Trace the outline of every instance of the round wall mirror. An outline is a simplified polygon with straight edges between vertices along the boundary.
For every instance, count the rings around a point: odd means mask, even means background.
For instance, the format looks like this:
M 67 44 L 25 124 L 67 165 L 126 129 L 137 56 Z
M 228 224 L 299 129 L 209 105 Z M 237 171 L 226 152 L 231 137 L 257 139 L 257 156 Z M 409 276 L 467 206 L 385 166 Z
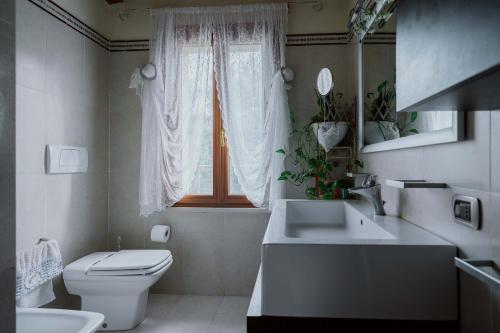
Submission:
M 333 89 L 334 88 L 333 77 L 332 73 L 328 68 L 324 68 L 320 70 L 320 71 L 317 78 L 317 89 L 320 94 L 320 95 L 325 96 L 329 94 Z
M 140 73 L 143 78 L 147 80 L 154 80 L 156 77 L 156 69 L 155 65 L 151 63 L 147 63 L 140 68 Z

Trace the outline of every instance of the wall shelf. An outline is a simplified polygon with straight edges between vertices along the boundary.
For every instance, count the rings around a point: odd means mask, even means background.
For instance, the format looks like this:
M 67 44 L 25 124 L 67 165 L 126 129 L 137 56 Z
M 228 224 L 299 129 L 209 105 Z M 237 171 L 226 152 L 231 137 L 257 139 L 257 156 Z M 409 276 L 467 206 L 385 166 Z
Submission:
M 393 187 L 404 189 L 407 188 L 444 188 L 448 187 L 446 183 L 434 182 L 428 182 L 424 180 L 386 180 L 386 185 Z

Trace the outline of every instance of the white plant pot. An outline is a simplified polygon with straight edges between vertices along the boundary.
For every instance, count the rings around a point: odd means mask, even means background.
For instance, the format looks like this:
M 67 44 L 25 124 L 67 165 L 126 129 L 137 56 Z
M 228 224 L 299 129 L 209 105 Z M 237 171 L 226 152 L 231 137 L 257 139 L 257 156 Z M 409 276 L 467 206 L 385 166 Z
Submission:
M 385 141 L 396 139 L 400 137 L 399 130 L 395 122 L 389 121 L 367 121 L 364 125 L 364 144 L 372 144 Z
M 348 122 L 321 122 L 319 123 L 313 123 L 311 126 L 312 129 L 317 138 L 318 142 L 324 149 L 327 152 L 340 143 L 345 136 L 347 132 L 348 128 Z

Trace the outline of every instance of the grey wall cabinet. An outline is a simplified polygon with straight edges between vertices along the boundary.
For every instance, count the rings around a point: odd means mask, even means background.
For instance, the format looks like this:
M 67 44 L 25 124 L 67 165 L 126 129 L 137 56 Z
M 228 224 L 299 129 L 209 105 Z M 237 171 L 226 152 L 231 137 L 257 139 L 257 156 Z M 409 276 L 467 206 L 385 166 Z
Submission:
M 462 111 L 500 109 L 500 0 L 398 0 L 397 16 L 396 67 L 397 111 L 457 110 Z

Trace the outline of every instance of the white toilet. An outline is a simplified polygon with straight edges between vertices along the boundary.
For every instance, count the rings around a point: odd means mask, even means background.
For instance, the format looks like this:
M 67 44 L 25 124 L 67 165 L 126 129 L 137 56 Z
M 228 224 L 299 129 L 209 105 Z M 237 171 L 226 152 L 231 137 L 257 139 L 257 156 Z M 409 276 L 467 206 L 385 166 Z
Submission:
M 134 328 L 144 320 L 149 288 L 168 270 L 173 261 L 170 251 L 166 250 L 123 250 L 118 252 L 98 252 L 90 254 L 66 266 L 63 273 L 64 282 L 69 293 L 81 296 L 82 310 L 102 313 L 106 316 L 101 330 L 126 330 Z

